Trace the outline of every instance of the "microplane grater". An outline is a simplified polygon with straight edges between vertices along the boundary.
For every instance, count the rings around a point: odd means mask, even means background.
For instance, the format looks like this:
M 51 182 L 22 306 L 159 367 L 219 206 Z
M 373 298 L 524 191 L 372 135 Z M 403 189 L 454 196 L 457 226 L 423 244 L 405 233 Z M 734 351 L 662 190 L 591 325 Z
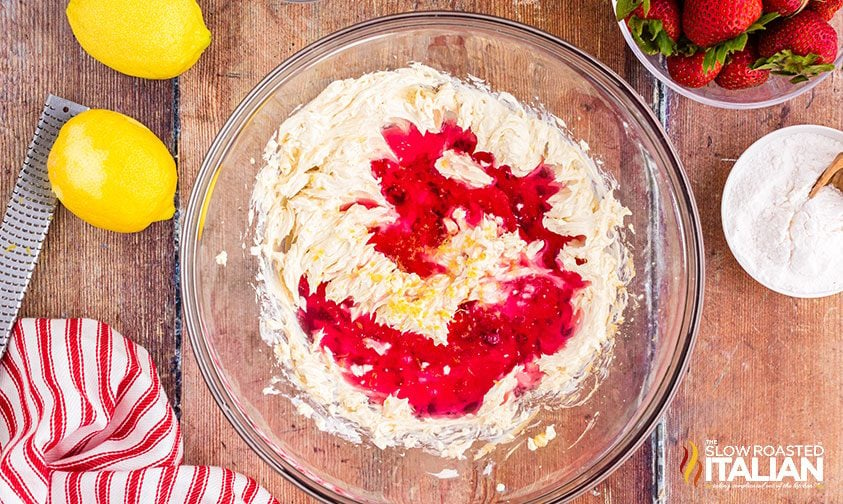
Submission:
M 49 95 L 37 126 L 0 227 L 0 358 L 5 352 L 10 334 L 49 227 L 56 204 L 56 197 L 52 191 L 47 172 L 47 158 L 60 129 L 70 118 L 88 108 L 54 95 Z

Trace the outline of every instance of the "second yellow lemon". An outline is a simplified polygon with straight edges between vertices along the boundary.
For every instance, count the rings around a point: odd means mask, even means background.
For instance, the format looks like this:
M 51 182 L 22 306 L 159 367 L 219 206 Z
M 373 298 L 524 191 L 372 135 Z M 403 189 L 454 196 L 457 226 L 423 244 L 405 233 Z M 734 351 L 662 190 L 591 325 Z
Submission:
M 168 79 L 183 73 L 195 63 L 210 42 L 211 35 L 204 22 L 201 10 L 195 0 L 71 0 L 65 11 L 74 34 L 82 47 L 94 58 L 117 71 L 133 76 L 151 79 Z
M 139 122 L 125 115 L 106 110 L 88 110 L 72 118 L 63 126 L 49 155 L 47 165 L 49 179 L 58 198 L 71 212 L 94 226 L 118 232 L 134 232 L 142 230 L 153 222 L 171 218 L 174 213 L 174 197 L 177 180 L 176 165 L 167 148 L 156 135 Z

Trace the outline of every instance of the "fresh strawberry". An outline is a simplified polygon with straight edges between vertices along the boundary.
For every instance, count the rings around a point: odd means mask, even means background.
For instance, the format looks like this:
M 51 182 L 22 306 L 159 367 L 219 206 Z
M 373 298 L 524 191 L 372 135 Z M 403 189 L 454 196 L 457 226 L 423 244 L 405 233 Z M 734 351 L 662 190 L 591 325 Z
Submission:
M 823 19 L 827 21 L 831 20 L 835 13 L 843 7 L 843 0 L 811 0 L 809 4 L 808 8 L 820 15 Z
M 713 80 L 718 75 L 722 68 L 721 63 L 716 62 L 711 70 L 706 71 L 703 67 L 703 61 L 705 57 L 705 52 L 698 52 L 690 56 L 682 55 L 675 55 L 667 58 L 667 67 L 670 75 L 674 81 L 683 86 L 691 88 L 697 88 L 705 86 Z
M 684 33 L 689 40 L 700 47 L 708 48 L 739 36 L 747 31 L 762 15 L 763 9 L 762 0 L 685 0 L 682 22 Z
M 732 90 L 751 88 L 761 85 L 768 80 L 770 74 L 770 70 L 755 70 L 751 68 L 757 59 L 757 53 L 752 46 L 748 46 L 747 48 L 731 55 L 722 69 L 715 79 L 715 82 L 721 87 Z
M 809 0 L 763 0 L 764 13 L 776 12 L 782 16 L 790 16 L 799 12 L 805 8 Z
M 668 56 L 675 52 L 677 42 L 681 34 L 681 22 L 677 0 L 619 0 L 617 4 L 617 15 L 620 20 L 625 20 L 634 39 L 643 52 L 650 55 L 661 54 Z
M 837 55 L 837 35 L 833 27 L 812 10 L 806 10 L 792 17 L 782 20 L 761 36 L 758 46 L 758 51 L 761 58 L 753 65 L 754 69 L 771 70 L 774 74 L 793 76 L 792 82 L 797 83 L 828 71 L 834 70 L 834 61 Z

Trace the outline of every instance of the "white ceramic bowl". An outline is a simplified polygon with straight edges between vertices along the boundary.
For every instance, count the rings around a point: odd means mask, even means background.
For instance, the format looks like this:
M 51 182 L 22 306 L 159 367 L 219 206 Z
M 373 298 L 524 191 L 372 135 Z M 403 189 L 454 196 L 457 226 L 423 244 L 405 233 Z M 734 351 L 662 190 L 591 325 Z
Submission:
M 742 172 L 750 168 L 749 160 L 762 150 L 775 149 L 788 137 L 802 133 L 822 135 L 843 143 L 843 131 L 827 127 L 815 125 L 798 125 L 777 130 L 759 139 L 743 153 L 732 168 L 723 190 L 721 208 L 721 220 L 726 240 L 733 255 L 742 268 L 756 281 L 772 291 L 794 298 L 819 298 L 837 294 L 843 292 L 843 289 L 834 289 L 826 291 L 807 292 L 795 292 L 761 279 L 760 273 L 746 258 L 736 252 L 735 237 L 728 232 L 726 224 L 726 217 L 731 209 L 728 205 L 736 181 Z

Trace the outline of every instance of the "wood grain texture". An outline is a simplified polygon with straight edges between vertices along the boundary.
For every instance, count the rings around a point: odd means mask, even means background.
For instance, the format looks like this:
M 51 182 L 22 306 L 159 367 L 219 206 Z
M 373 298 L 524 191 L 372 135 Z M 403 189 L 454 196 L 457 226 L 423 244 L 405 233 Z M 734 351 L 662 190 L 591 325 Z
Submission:
M 843 329 L 843 295 L 816 300 L 799 300 L 779 295 L 759 285 L 742 270 L 727 247 L 721 224 L 720 211 L 722 189 L 736 158 L 758 138 L 778 128 L 811 122 L 843 130 L 843 75 L 838 71 L 811 92 L 782 106 L 747 112 L 731 112 L 708 108 L 673 95 L 669 103 L 669 133 L 680 153 L 693 186 L 702 221 L 706 252 L 706 298 L 701 329 L 688 375 L 667 417 L 666 451 L 668 494 L 670 502 L 712 502 L 735 503 L 766 502 L 843 502 L 843 466 L 838 462 L 843 445 L 840 426 L 843 407 L 843 352 L 839 343 Z M 825 485 L 820 488 L 791 490 L 708 489 L 686 485 L 678 469 L 683 454 L 682 445 L 689 439 L 701 446 L 708 439 L 724 444 L 821 444 L 826 448 Z
M 182 187 L 190 187 L 199 169 L 203 156 L 216 133 L 239 102 L 262 77 L 295 51 L 340 28 L 381 15 L 414 10 L 448 9 L 487 13 L 520 21 L 550 32 L 596 56 L 629 81 L 654 105 L 654 87 L 651 79 L 625 50 L 608 2 L 584 2 L 575 9 L 562 8 L 557 1 L 516 0 L 484 1 L 391 1 L 323 0 L 314 4 L 292 5 L 278 1 L 262 2 L 230 2 L 222 0 L 199 0 L 214 38 L 212 45 L 196 66 L 180 79 L 182 132 L 180 146 Z M 283 502 L 311 502 L 310 498 L 275 473 L 252 453 L 224 418 L 207 389 L 191 352 L 186 352 L 184 363 L 183 429 L 188 463 L 225 465 L 255 477 Z M 653 452 L 648 441 L 626 464 L 605 482 L 582 497 L 578 502 L 651 502 L 653 497 Z M 181 195 L 182 209 L 186 204 L 188 194 L 184 190 Z
M 754 112 L 730 112 L 701 106 L 668 92 L 667 129 L 680 153 L 695 190 L 706 240 L 707 282 L 703 323 L 690 371 L 666 419 L 666 493 L 654 495 L 654 449 L 649 441 L 606 481 L 582 497 L 578 502 L 772 502 L 843 502 L 843 466 L 836 462 L 843 447 L 839 417 L 843 404 L 843 353 L 838 342 L 843 329 L 843 297 L 801 301 L 779 296 L 758 285 L 740 269 L 725 244 L 719 216 L 720 194 L 734 159 L 757 138 L 779 127 L 808 122 L 843 128 L 843 77 L 839 72 L 808 95 L 781 106 Z M 298 49 L 339 28 L 380 15 L 411 10 L 448 9 L 484 12 L 521 21 L 553 33 L 591 53 L 627 79 L 651 103 L 656 96 L 652 81 L 625 49 L 606 2 L 592 0 L 571 10 L 552 0 L 408 0 L 386 1 L 325 0 L 311 5 L 290 5 L 277 0 L 254 2 L 199 0 L 215 39 L 197 66 L 180 79 L 182 132 L 179 146 L 173 145 L 173 83 L 138 80 L 118 74 L 90 59 L 74 41 L 60 3 L 1 1 L 0 6 L 0 151 L 6 167 L 0 177 L 0 198 L 9 195 L 48 91 L 91 106 L 113 109 L 138 118 L 180 153 L 180 202 L 183 209 L 205 151 L 231 111 L 262 76 Z M 224 465 L 255 477 L 283 502 L 300 503 L 312 500 L 262 463 L 231 428 L 209 394 L 190 351 L 186 351 L 183 381 L 180 385 L 179 343 L 176 339 L 173 222 L 157 223 L 141 234 L 122 235 L 96 230 L 59 208 L 22 310 L 24 316 L 86 316 L 101 319 L 151 350 L 167 392 L 176 403 L 181 395 L 187 463 Z M 701 444 L 708 438 L 725 443 L 822 443 L 828 451 L 825 487 L 785 492 L 693 488 L 681 479 L 678 468 L 683 444 L 689 439 Z
M 173 221 L 157 223 L 141 233 L 126 235 L 95 229 L 59 206 L 21 310 L 21 316 L 60 317 L 89 317 L 101 320 L 148 349 L 157 364 L 165 389 L 172 400 L 179 397 L 179 363 L 175 336 Z M 0 199 L 4 202 L 9 198 L 47 95 L 52 93 L 94 108 L 107 108 L 127 114 L 143 122 L 168 145 L 172 145 L 172 83 L 141 80 L 122 75 L 98 63 L 85 53 L 74 39 L 64 13 L 64 2 L 26 2 L 0 1 L 0 157 L 4 165 L 0 179 Z

